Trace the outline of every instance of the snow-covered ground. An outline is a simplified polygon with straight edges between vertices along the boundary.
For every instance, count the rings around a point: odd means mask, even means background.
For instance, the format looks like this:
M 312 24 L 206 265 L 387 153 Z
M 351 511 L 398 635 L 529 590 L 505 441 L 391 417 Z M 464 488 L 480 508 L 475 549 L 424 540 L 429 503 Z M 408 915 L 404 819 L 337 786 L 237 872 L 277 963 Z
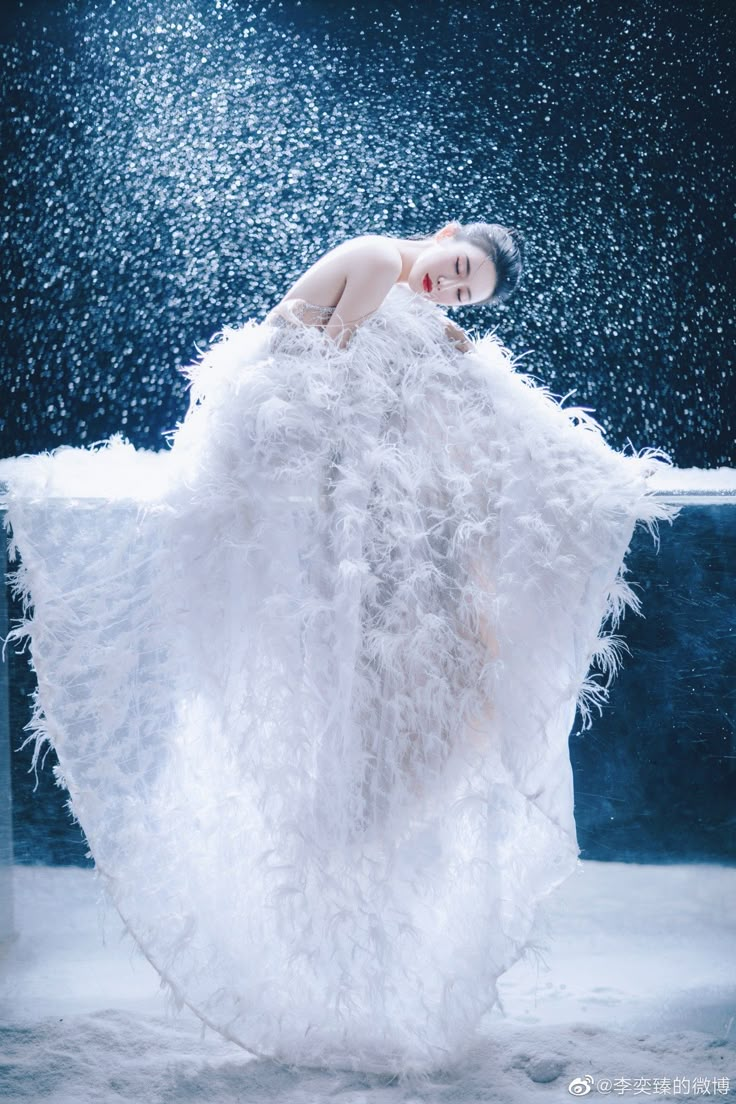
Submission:
M 350 1104 L 384 1104 L 429 1102 L 527 1104 L 536 1100 L 563 1101 L 587 1094 L 592 1099 L 707 1101 L 736 1098 L 736 869 L 709 865 L 645 866 L 588 862 L 548 901 L 544 954 L 516 964 L 500 983 L 506 1016 L 497 1011 L 483 1022 L 484 1039 L 461 1066 L 421 1080 L 290 1068 L 254 1057 L 201 1027 L 191 1012 L 168 1018 L 156 973 L 124 936 L 114 910 L 98 904 L 98 885 L 90 871 L 73 868 L 14 868 L 17 938 L 0 951 L 0 1100 L 49 1104 L 158 1104 L 202 1102 L 209 1104 L 310 1104 L 326 1100 Z M 608 1093 L 600 1078 L 614 1082 Z M 578 1092 L 567 1089 L 578 1078 Z

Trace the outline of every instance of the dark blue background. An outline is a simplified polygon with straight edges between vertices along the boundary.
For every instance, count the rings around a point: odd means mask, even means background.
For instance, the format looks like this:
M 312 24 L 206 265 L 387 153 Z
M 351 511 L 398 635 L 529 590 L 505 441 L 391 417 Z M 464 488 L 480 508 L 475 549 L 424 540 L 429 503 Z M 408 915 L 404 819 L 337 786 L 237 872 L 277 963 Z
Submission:
M 98 3 L 3 5 L 1 280 L 0 447 L 2 454 L 100 439 L 122 428 L 135 443 L 156 448 L 186 407 L 183 383 L 177 372 L 221 326 L 264 314 L 312 259 L 339 240 L 363 230 L 400 233 L 434 230 L 448 217 L 496 219 L 522 228 L 530 241 L 524 286 L 508 306 L 461 313 L 463 324 L 496 325 L 504 341 L 553 389 L 595 409 L 615 445 L 665 447 L 680 466 L 733 464 L 733 114 L 733 78 L 736 7 L 730 0 L 692 4 L 665 0 L 448 3 L 227 3 L 216 0 L 104 0 Z
M 507 305 L 457 313 L 461 325 L 491 328 L 555 392 L 593 409 L 614 447 L 660 445 L 679 466 L 733 464 L 733 55 L 736 6 L 723 2 L 443 2 L 370 4 L 105 1 L 97 3 L 3 5 L 0 141 L 4 185 L 0 199 L 0 455 L 93 442 L 121 429 L 138 446 L 157 448 L 187 407 L 180 372 L 221 326 L 262 316 L 315 256 L 345 237 L 367 230 L 400 234 L 434 230 L 447 218 L 499 220 L 522 228 L 529 242 L 528 267 L 518 293 Z M 633 651 L 601 723 L 572 741 L 581 842 L 589 858 L 734 856 L 727 825 L 734 791 L 732 577 L 736 516 L 727 508 L 685 510 L 654 558 L 645 535 L 635 538 L 631 574 L 642 583 L 646 622 L 629 617 L 624 631 Z M 33 796 L 20 754 L 15 757 L 16 845 L 21 861 L 79 861 L 84 852 L 50 813 L 49 774 Z M 23 666 L 13 662 L 15 736 L 27 717 Z

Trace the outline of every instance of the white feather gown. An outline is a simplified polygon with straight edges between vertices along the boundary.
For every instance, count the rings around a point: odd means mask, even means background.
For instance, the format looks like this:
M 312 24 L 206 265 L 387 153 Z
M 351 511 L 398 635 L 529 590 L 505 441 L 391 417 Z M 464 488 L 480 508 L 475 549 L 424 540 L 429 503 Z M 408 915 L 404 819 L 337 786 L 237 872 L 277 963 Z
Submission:
M 620 641 L 609 633 L 626 605 L 638 605 L 623 576 L 623 561 L 635 524 L 673 515 L 648 492 L 647 478 L 668 460 L 654 449 L 627 456 L 612 450 L 585 411 L 563 407 L 523 374 L 492 335 L 461 355 L 446 341 L 442 311 L 398 287 L 342 351 L 315 329 L 261 323 L 226 332 L 192 371 L 192 406 L 166 452 L 142 453 L 117 437 L 96 450 L 69 449 L 1 462 L 12 556 L 21 555 L 14 583 L 26 598 L 27 620 L 10 636 L 27 637 L 39 684 L 30 738 L 57 751 L 60 776 L 109 895 L 176 1002 L 189 1004 L 206 1023 L 251 1050 L 292 1062 L 392 1071 L 426 1070 L 457 1061 L 496 999 L 496 979 L 528 948 L 538 902 L 573 871 L 578 859 L 568 738 L 578 704 L 586 720 L 618 664 Z

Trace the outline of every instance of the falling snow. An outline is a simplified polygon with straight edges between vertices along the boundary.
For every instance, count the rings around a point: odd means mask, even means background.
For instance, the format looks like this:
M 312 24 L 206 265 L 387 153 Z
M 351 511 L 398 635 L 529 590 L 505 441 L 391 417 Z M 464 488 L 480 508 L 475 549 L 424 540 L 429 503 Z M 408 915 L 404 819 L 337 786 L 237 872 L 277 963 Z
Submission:
M 435 229 L 448 217 L 492 219 L 522 228 L 529 244 L 527 273 L 510 304 L 459 313 L 461 325 L 493 328 L 553 390 L 593 409 L 616 447 L 659 445 L 681 466 L 734 464 L 732 223 L 733 125 L 729 100 L 736 8 L 725 2 L 699 6 L 666 2 L 456 5 L 443 0 L 429 4 L 231 3 L 218 0 L 102 1 L 51 9 L 15 4 L 3 35 L 1 91 L 4 194 L 0 202 L 3 344 L 0 372 L 0 428 L 3 454 L 95 441 L 121 429 L 137 445 L 156 448 L 187 407 L 180 369 L 223 326 L 262 316 L 315 256 L 347 236 L 366 231 L 405 234 Z

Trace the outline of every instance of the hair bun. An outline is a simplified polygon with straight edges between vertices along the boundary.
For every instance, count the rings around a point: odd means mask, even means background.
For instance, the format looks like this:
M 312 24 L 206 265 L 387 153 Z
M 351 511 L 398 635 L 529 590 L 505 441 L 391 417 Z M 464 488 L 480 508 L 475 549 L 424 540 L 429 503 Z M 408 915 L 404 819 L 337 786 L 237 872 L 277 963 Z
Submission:
M 512 239 L 518 251 L 520 259 L 523 263 L 525 259 L 527 248 L 527 242 L 522 232 L 515 227 L 506 227 L 507 231 Z
M 456 235 L 457 240 L 469 242 L 483 251 L 496 267 L 496 286 L 492 294 L 482 302 L 503 303 L 515 292 L 523 271 L 526 240 L 520 230 L 514 227 L 509 228 L 499 223 L 476 222 L 461 226 Z

